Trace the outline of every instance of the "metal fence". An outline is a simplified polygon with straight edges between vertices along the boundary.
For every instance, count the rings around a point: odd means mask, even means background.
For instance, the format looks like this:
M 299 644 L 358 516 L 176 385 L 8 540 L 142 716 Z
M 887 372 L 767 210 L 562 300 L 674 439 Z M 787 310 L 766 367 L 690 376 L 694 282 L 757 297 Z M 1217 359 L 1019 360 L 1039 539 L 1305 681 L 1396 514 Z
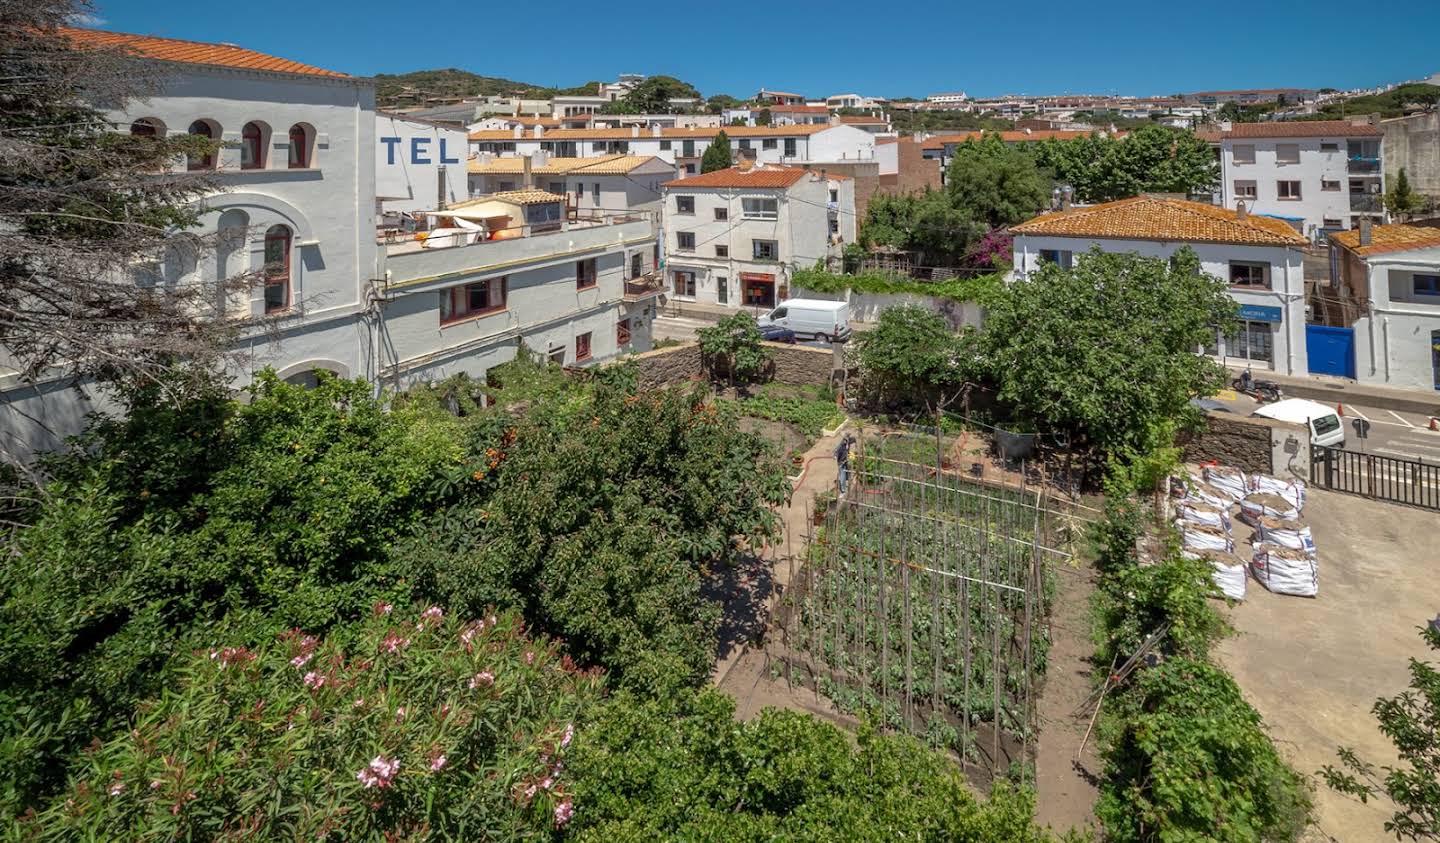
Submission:
M 1364 453 L 1323 446 L 1312 446 L 1310 478 L 1313 485 L 1321 488 L 1440 511 L 1440 464 Z

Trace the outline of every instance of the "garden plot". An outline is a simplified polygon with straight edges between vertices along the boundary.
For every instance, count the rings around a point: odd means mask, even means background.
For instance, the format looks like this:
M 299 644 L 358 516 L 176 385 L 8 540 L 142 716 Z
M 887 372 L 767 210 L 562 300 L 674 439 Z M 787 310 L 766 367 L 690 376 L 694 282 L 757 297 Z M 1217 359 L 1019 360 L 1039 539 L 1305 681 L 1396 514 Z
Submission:
M 878 712 L 885 726 L 909 731 L 998 776 L 1030 758 L 1037 678 L 1043 674 L 1047 650 L 1047 556 L 1069 556 L 1056 548 L 1043 489 L 998 487 L 934 467 L 936 440 L 928 439 L 931 466 L 909 460 L 923 455 L 924 437 L 868 437 L 856 447 L 852 484 L 847 495 L 816 518 L 805 558 L 791 561 L 790 587 L 777 615 L 779 641 L 770 641 L 775 666 L 789 681 L 811 686 L 845 712 Z

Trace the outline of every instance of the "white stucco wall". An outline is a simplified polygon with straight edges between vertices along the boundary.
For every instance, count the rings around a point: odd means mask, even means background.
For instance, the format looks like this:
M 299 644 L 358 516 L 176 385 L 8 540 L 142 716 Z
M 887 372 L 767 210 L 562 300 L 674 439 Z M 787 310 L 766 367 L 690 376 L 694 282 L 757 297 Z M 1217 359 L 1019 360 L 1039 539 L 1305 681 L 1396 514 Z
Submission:
M 1078 262 L 1095 245 L 1105 252 L 1122 253 L 1133 252 L 1146 257 L 1168 258 L 1187 245 L 1198 255 L 1204 273 L 1228 280 L 1231 261 L 1268 263 L 1270 289 L 1231 287 L 1228 294 L 1240 304 L 1281 308 L 1282 314 L 1271 335 L 1274 361 L 1269 368 L 1281 374 L 1302 375 L 1308 372 L 1305 343 L 1305 306 L 1302 253 L 1297 249 L 1278 246 L 1253 246 L 1225 244 L 1057 237 L 1021 234 L 1014 239 L 1014 276 L 1021 279 L 1041 266 L 1040 252 L 1051 250 L 1070 251 Z M 1245 366 L 1246 359 L 1232 358 L 1226 362 Z
M 437 209 L 440 204 L 442 171 L 444 175 L 444 201 L 448 205 L 468 198 L 466 163 L 468 144 L 466 131 L 380 112 L 376 116 L 376 144 L 375 149 L 376 191 L 383 210 L 405 212 Z
M 1236 180 L 1256 181 L 1256 199 L 1246 201 L 1255 213 L 1279 216 L 1303 218 L 1301 233 L 1312 237 L 1327 219 L 1340 221 L 1344 228 L 1354 227 L 1356 215 L 1351 212 L 1350 179 L 1362 179 L 1384 187 L 1380 173 L 1349 173 L 1347 139 L 1343 137 L 1314 138 L 1238 139 L 1225 138 L 1221 144 L 1223 206 L 1233 209 L 1240 199 L 1235 190 Z M 1277 181 L 1301 181 L 1301 200 L 1279 200 Z M 1299 163 L 1284 164 L 1278 162 L 1276 146 L 1282 144 L 1294 144 L 1299 146 Z M 1254 163 L 1236 163 L 1233 150 L 1237 146 L 1254 146 Z M 1338 183 L 1339 190 L 1322 190 L 1322 180 Z M 1334 145 L 1334 150 L 1321 149 L 1327 145 Z M 1379 142 L 1379 137 L 1363 139 Z
M 1435 332 L 1440 331 L 1440 298 L 1413 294 L 1414 274 L 1440 275 L 1440 249 L 1420 249 L 1374 256 L 1367 260 L 1371 297 L 1371 314 L 1355 322 L 1356 377 L 1359 381 L 1433 392 L 1439 379 L 1432 347 L 1437 339 Z

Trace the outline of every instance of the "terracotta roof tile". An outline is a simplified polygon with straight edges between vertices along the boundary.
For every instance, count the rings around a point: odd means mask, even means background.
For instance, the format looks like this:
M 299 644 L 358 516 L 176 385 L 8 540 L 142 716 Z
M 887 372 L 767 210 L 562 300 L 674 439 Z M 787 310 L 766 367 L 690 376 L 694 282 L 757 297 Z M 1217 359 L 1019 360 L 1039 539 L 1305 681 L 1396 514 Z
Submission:
M 525 205 L 566 201 L 564 196 L 546 191 L 530 189 L 526 190 L 503 191 L 478 197 L 450 206 L 450 210 L 459 210 L 479 205 L 491 201 L 500 201 L 518 205 Z
M 1359 229 L 1353 229 L 1329 234 L 1329 240 L 1363 256 L 1418 249 L 1440 247 L 1440 228 L 1425 227 L 1402 224 L 1377 225 L 1371 228 L 1371 244 L 1367 246 L 1359 246 Z
M 786 189 L 800 181 L 809 172 L 805 168 L 777 166 L 761 166 L 745 170 L 734 167 L 665 182 L 661 187 L 676 188 L 725 188 Z
M 543 164 L 536 163 L 532 165 L 532 173 L 540 175 L 552 175 L 582 172 L 599 175 L 620 175 L 632 172 L 648 162 L 657 161 L 664 163 L 663 159 L 653 156 L 616 154 L 593 157 L 551 157 Z M 468 173 L 499 175 L 524 173 L 524 158 L 520 156 L 497 157 L 483 163 L 476 159 L 469 160 L 467 167 Z
M 792 137 L 809 135 L 831 128 L 825 124 L 802 124 L 770 127 L 727 126 L 723 127 L 664 127 L 658 139 L 681 139 L 710 140 L 722 130 L 730 137 Z M 545 130 L 539 140 L 642 140 L 655 138 L 651 130 L 642 128 L 637 135 L 629 128 L 588 128 L 582 129 L 563 128 Z M 494 141 L 515 140 L 513 130 L 482 130 L 469 133 L 471 141 Z M 525 130 L 521 139 L 536 140 L 533 130 Z
M 206 65 L 281 73 L 342 78 L 350 78 L 347 74 L 320 68 L 231 45 L 216 44 L 78 28 L 61 28 L 59 32 L 78 48 L 115 48 L 149 59 L 171 62 Z
M 1264 139 L 1282 137 L 1379 137 L 1384 134 L 1378 127 L 1363 123 L 1355 123 L 1344 120 L 1333 120 L 1329 121 L 1304 121 L 1253 123 L 1234 123 L 1230 129 L 1223 132 L 1224 136 L 1231 139 L 1242 138 Z
M 1044 214 L 1011 228 L 1014 233 L 1069 237 L 1170 241 L 1174 242 L 1210 242 L 1249 245 L 1273 245 L 1300 246 L 1308 243 L 1307 239 L 1281 220 L 1254 214 L 1239 219 L 1236 211 L 1197 202 L 1147 196 L 1139 196 L 1107 203 Z

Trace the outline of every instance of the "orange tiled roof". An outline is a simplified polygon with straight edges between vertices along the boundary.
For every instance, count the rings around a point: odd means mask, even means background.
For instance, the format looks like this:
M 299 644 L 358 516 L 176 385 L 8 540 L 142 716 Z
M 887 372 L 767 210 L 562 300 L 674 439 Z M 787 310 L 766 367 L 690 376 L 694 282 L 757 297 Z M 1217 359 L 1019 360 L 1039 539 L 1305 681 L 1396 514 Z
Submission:
M 1363 123 L 1354 123 L 1344 120 L 1332 120 L 1330 121 L 1304 121 L 1257 123 L 1237 123 L 1222 134 L 1228 138 L 1259 138 L 1264 139 L 1282 137 L 1379 137 L 1384 134 L 1378 127 Z
M 723 130 L 729 137 L 788 137 L 809 135 L 832 127 L 825 124 L 800 124 L 786 126 L 764 127 L 732 126 L 720 127 L 663 127 L 658 139 L 684 139 L 709 140 Z M 545 130 L 539 140 L 637 140 L 652 139 L 656 137 L 649 128 L 640 128 L 638 135 L 629 128 L 594 128 L 582 129 L 562 128 Z M 513 130 L 483 130 L 470 133 L 469 139 L 476 141 L 495 141 L 516 140 Z M 535 140 L 534 131 L 524 131 L 522 139 Z
M 665 182 L 661 186 L 672 188 L 701 188 L 786 189 L 797 183 L 810 172 L 803 168 L 780 166 L 758 166 L 747 169 L 734 167 Z
M 149 59 L 171 62 L 206 65 L 281 73 L 345 78 L 349 78 L 348 74 L 320 68 L 231 45 L 216 44 L 78 28 L 61 28 L 59 32 L 78 48 L 116 48 Z
M 528 189 L 498 192 L 478 197 L 450 206 L 450 210 L 459 210 L 480 205 L 492 201 L 499 201 L 517 205 L 525 205 L 556 202 L 565 202 L 565 196 L 542 190 Z
M 1330 240 L 1362 256 L 1417 249 L 1440 247 L 1440 228 L 1436 228 L 1399 224 L 1373 226 L 1371 230 L 1371 244 L 1367 246 L 1359 246 L 1359 229 L 1353 229 L 1329 234 Z
M 1145 196 L 1138 196 L 1112 202 L 1044 214 L 1011 228 L 1014 233 L 1068 237 L 1226 243 L 1248 245 L 1273 245 L 1296 246 L 1305 245 L 1308 241 L 1288 224 L 1278 219 L 1252 214 L 1241 220 L 1236 211 L 1217 206 L 1183 200 Z

